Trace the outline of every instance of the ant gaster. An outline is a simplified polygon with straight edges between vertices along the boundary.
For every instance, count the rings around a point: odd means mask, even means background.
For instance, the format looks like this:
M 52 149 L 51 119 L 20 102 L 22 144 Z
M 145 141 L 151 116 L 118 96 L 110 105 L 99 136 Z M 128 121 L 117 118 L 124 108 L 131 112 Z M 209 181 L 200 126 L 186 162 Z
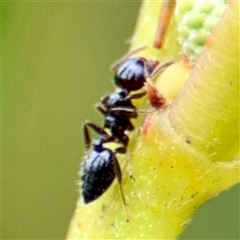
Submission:
M 120 151 L 121 152 L 120 148 L 113 151 L 103 146 L 103 144 L 113 141 L 112 137 L 107 134 L 103 128 L 99 127 L 92 123 L 86 122 L 84 126 L 84 133 L 86 148 L 89 150 L 91 141 L 87 127 L 91 127 L 100 135 L 98 139 L 92 142 L 92 149 L 85 157 L 84 168 L 82 178 L 83 183 L 82 187 L 82 191 L 85 204 L 93 201 L 103 194 L 108 188 L 114 180 L 116 175 L 119 183 L 121 183 L 121 172 L 119 164 L 116 157 L 116 152 Z

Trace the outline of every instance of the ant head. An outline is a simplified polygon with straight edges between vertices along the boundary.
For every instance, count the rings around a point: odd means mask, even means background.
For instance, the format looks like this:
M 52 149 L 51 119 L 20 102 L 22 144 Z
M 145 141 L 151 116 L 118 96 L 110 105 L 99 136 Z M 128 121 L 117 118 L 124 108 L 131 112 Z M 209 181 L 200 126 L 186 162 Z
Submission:
M 143 87 L 147 77 L 146 74 L 147 72 L 147 75 L 151 75 L 151 74 L 156 66 L 157 66 L 158 62 L 154 61 L 149 61 L 144 58 L 140 57 L 136 58 L 128 59 L 122 63 L 118 69 L 114 77 L 114 81 L 117 86 L 122 89 L 126 89 L 128 92 L 133 91 L 139 90 Z

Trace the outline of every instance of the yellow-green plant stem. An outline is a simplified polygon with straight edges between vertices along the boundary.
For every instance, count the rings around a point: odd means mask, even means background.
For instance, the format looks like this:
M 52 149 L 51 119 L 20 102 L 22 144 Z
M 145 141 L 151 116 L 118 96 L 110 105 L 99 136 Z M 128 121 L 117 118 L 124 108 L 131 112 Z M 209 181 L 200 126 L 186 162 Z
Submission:
M 239 22 L 238 7 L 232 7 L 239 4 L 231 3 L 213 33 L 207 40 L 204 51 L 195 68 L 191 73 L 190 77 L 184 89 L 179 95 L 175 102 L 171 106 L 169 117 L 177 133 L 183 138 L 188 138 L 194 148 L 208 157 L 212 161 L 230 161 L 234 159 L 239 148 L 239 33 Z
M 154 111 L 148 115 L 142 127 L 142 131 L 136 130 L 131 136 L 131 141 L 126 156 L 119 157 L 123 174 L 123 187 L 129 213 L 130 221 L 126 222 L 126 215 L 119 192 L 119 187 L 116 181 L 103 196 L 93 203 L 85 205 L 80 197 L 76 210 L 69 229 L 67 239 L 175 239 L 181 233 L 185 225 L 192 217 L 198 207 L 205 202 L 239 182 L 239 43 L 239 2 L 230 2 L 223 16 L 212 35 L 208 38 L 205 51 L 192 71 L 187 82 L 177 97 L 166 109 Z M 154 35 L 151 27 L 156 25 L 160 5 L 146 0 L 143 5 L 131 48 L 146 44 L 150 47 Z M 165 47 L 162 51 L 148 50 L 141 55 L 157 58 L 157 59 L 170 57 L 177 61 L 179 46 L 177 42 L 173 47 L 175 33 L 173 21 L 166 39 Z

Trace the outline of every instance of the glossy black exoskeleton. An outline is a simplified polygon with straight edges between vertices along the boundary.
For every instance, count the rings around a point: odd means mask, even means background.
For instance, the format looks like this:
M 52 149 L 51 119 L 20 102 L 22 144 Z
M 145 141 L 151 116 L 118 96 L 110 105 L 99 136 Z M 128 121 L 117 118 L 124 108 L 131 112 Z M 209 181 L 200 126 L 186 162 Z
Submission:
M 137 118 L 137 111 L 135 106 L 133 105 L 132 100 L 140 98 L 144 96 L 146 92 L 135 93 L 133 94 L 130 92 L 139 90 L 143 87 L 145 82 L 148 75 L 152 74 L 158 63 L 157 61 L 149 61 L 141 57 L 135 58 L 122 60 L 113 67 L 116 72 L 114 78 L 114 82 L 120 89 L 120 90 L 102 98 L 100 104 L 97 105 L 97 109 L 105 116 L 104 127 L 110 130 L 116 141 L 121 142 L 126 148 L 128 144 L 128 137 L 125 133 L 125 131 L 132 131 L 134 128 L 130 120 L 133 118 Z
M 132 93 L 132 91 L 140 90 L 146 81 L 147 75 L 152 73 L 158 64 L 156 61 L 149 61 L 141 57 L 138 58 L 128 59 L 124 58 L 116 64 L 113 68 L 115 71 L 114 82 L 119 89 L 118 91 L 110 94 L 102 98 L 96 107 L 104 116 L 104 123 L 102 127 L 100 127 L 93 123 L 87 121 L 84 125 L 84 136 L 87 152 L 84 161 L 82 175 L 82 194 L 85 203 L 89 203 L 100 197 L 110 186 L 115 178 L 118 180 L 124 204 L 126 206 L 121 184 L 121 170 L 116 155 L 118 153 L 126 153 L 129 140 L 126 131 L 132 131 L 134 128 L 130 120 L 137 117 L 137 110 L 131 101 L 142 97 L 147 93 L 143 92 Z M 99 135 L 98 139 L 92 142 L 92 149 L 90 150 L 91 141 L 88 129 L 89 127 L 95 131 Z M 105 147 L 104 143 L 117 142 L 122 146 L 114 150 Z
M 92 151 L 88 152 L 85 157 L 84 166 L 83 164 L 82 183 L 83 181 L 82 190 L 83 198 L 85 203 L 89 203 L 93 201 L 102 195 L 109 187 L 112 183 L 116 176 L 121 188 L 121 172 L 120 167 L 118 161 L 116 157 L 116 152 L 121 151 L 117 149 L 113 151 L 103 146 L 103 144 L 113 141 L 111 136 L 108 135 L 105 131 L 94 124 L 86 122 L 84 126 L 84 130 L 86 145 L 88 149 L 90 145 L 90 138 L 87 127 L 90 127 L 101 135 L 97 140 L 93 140 L 92 147 Z
M 127 91 L 125 90 L 121 90 L 119 91 L 111 94 L 101 99 L 101 105 L 99 104 L 97 105 L 97 109 L 105 116 L 104 127 L 105 128 L 109 129 L 112 135 L 116 141 L 122 143 L 126 148 L 128 144 L 128 137 L 125 133 L 125 131 L 132 131 L 134 128 L 130 120 L 132 118 L 137 118 L 137 113 L 136 108 L 132 103 L 132 96 L 129 96 Z M 142 93 L 141 96 L 143 95 Z
M 134 58 L 126 60 L 118 69 L 114 77 L 114 81 L 116 85 L 117 86 L 122 89 L 125 89 L 130 92 L 131 91 L 135 91 L 141 89 L 146 81 L 146 73 L 150 75 L 158 64 L 158 62 L 156 61 L 150 61 L 145 59 L 145 58 L 140 57 L 138 58 Z

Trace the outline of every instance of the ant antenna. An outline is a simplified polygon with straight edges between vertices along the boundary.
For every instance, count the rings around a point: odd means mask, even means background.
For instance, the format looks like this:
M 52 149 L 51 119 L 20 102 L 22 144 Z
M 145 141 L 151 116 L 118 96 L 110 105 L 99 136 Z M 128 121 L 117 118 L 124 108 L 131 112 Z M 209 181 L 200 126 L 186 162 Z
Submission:
M 156 31 L 155 38 L 153 45 L 153 47 L 158 49 L 162 47 L 167 30 L 168 27 L 174 11 L 176 4 L 176 0 L 166 0 L 168 1 L 163 1 L 162 4 L 159 15 L 159 17 Z
M 110 70 L 115 71 L 116 71 L 121 64 L 127 60 L 130 56 L 134 55 L 134 54 L 146 49 L 148 47 L 146 46 L 140 46 L 142 47 L 138 47 L 138 48 L 133 50 L 126 54 L 110 66 Z
M 166 68 L 174 63 L 173 61 L 166 61 L 168 62 L 164 62 L 158 65 L 150 75 L 148 73 L 146 69 L 145 70 L 146 77 L 149 78 L 153 79 L 159 74 Z

